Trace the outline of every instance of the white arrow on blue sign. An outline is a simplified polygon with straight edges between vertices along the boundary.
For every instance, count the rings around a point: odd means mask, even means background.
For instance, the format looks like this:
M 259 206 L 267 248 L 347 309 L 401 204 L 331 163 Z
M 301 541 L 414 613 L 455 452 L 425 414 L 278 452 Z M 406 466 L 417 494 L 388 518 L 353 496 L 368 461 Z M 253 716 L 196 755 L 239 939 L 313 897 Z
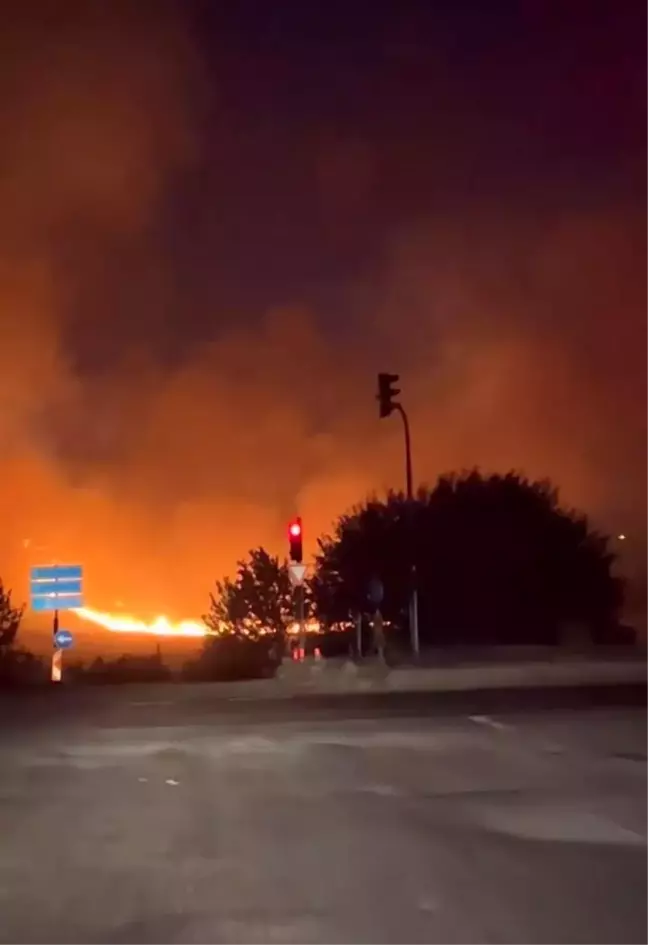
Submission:
M 69 630 L 61 629 L 55 634 L 54 641 L 57 648 L 62 649 L 66 649 L 72 646 L 74 641 L 73 635 Z
M 83 607 L 83 569 L 81 565 L 48 565 L 32 567 L 30 575 L 30 594 L 32 610 L 39 612 L 75 609 Z

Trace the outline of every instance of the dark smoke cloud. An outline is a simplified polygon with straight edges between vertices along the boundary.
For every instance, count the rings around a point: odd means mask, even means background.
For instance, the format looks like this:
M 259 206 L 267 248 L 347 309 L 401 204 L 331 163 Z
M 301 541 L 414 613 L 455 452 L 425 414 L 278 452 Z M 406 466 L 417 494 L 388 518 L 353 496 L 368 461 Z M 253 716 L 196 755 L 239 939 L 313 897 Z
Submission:
M 38 4 L 41 15 L 24 3 L 16 7 L 3 34 L 1 155 L 0 298 L 3 315 L 3 368 L 0 374 L 0 466 L 3 512 L 0 557 L 6 578 L 22 589 L 28 566 L 40 558 L 81 559 L 87 567 L 89 604 L 108 610 L 120 599 L 134 613 L 200 614 L 212 579 L 231 570 L 237 557 L 261 542 L 282 553 L 287 518 L 297 510 L 304 516 L 308 548 L 339 512 L 372 490 L 403 482 L 401 432 L 396 421 L 379 422 L 373 399 L 376 369 L 399 371 L 412 422 L 417 479 L 431 481 L 441 472 L 474 465 L 550 477 L 563 488 L 565 502 L 589 509 L 605 527 L 643 536 L 645 526 L 645 249 L 643 209 L 613 188 L 576 201 L 476 200 L 398 220 L 381 246 L 379 264 L 346 281 L 337 293 L 345 323 L 333 306 L 312 306 L 298 294 L 262 311 L 234 318 L 174 278 L 174 247 L 159 234 L 169 203 L 204 160 L 206 117 L 219 121 L 191 20 L 173 4 Z M 395 157 L 368 136 L 310 130 L 302 144 L 326 241 L 347 253 L 363 242 L 369 216 Z M 212 172 L 210 215 L 217 219 L 230 182 Z

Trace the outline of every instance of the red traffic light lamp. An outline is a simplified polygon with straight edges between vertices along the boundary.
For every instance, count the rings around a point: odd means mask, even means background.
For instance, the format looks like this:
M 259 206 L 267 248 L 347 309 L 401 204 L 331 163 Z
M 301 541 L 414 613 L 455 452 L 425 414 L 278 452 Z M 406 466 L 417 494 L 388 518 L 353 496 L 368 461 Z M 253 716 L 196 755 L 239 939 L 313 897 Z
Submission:
M 288 528 L 289 544 L 289 556 L 292 561 L 297 563 L 301 563 L 303 558 L 302 535 L 302 522 L 301 517 L 296 517 L 290 523 Z

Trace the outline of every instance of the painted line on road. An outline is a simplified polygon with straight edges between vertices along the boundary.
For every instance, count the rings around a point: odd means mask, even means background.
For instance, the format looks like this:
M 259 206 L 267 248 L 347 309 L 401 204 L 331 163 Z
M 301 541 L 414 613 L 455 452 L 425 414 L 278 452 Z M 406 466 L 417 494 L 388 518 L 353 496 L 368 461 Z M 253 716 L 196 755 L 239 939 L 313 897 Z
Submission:
M 469 715 L 469 720 L 477 724 L 484 725 L 499 730 L 505 730 L 513 727 L 501 722 L 487 715 Z
M 403 791 L 402 791 L 393 785 L 389 784 L 370 784 L 359 789 L 364 793 L 369 793 L 385 797 L 398 797 L 403 796 Z

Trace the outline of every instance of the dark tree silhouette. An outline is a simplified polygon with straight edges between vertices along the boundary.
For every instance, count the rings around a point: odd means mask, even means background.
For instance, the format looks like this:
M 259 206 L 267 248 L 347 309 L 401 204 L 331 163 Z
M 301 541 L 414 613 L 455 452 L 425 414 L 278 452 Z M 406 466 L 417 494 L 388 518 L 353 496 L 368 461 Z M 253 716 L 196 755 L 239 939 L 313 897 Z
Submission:
M 24 605 L 17 607 L 12 606 L 11 590 L 6 590 L 0 580 L 0 682 L 3 686 L 39 682 L 45 678 L 45 671 L 43 662 L 30 653 L 16 645 L 17 637 L 24 611 Z
M 283 638 L 286 626 L 292 618 L 292 593 L 287 565 L 261 547 L 249 552 L 248 558 L 239 562 L 235 580 L 226 579 L 216 582 L 216 595 L 210 594 L 210 610 L 202 618 L 207 627 L 216 634 L 230 634 L 253 640 L 271 634 Z
M 148 655 L 134 655 L 124 654 L 113 660 L 107 660 L 98 656 L 88 667 L 78 664 L 70 666 L 67 672 L 67 676 L 77 682 L 97 684 L 148 682 L 161 682 L 170 680 L 172 676 L 170 669 L 163 661 L 160 653 Z
M 402 494 L 390 492 L 384 500 L 372 499 L 339 518 L 333 534 L 321 540 L 312 589 L 318 612 L 330 622 L 346 621 L 354 610 L 367 610 L 366 591 L 373 575 L 382 579 L 385 589 L 383 613 L 396 629 L 405 627 L 411 554 L 417 566 L 421 639 L 423 643 L 555 643 L 563 639 L 570 628 L 578 627 L 596 641 L 608 639 L 616 623 L 622 596 L 621 583 L 610 574 L 613 560 L 606 537 L 590 529 L 586 516 L 560 508 L 557 490 L 547 482 L 531 482 L 516 473 L 486 476 L 477 471 L 441 477 L 433 490 L 421 489 L 411 506 Z
M 293 618 L 292 592 L 287 565 L 262 548 L 250 550 L 248 557 L 238 563 L 238 569 L 234 580 L 227 578 L 216 583 L 216 594 L 210 594 L 210 610 L 202 619 L 213 635 L 206 639 L 201 657 L 185 666 L 184 673 L 187 678 L 231 679 L 254 678 L 270 675 L 275 671 L 285 647 L 286 628 Z
M 17 686 L 29 684 L 42 683 L 48 681 L 48 668 L 43 660 L 23 648 L 14 645 L 0 648 L 0 686 Z
M 0 648 L 4 648 L 11 647 L 15 642 L 24 611 L 24 604 L 20 607 L 13 607 L 11 598 L 12 590 L 5 590 L 4 585 L 0 579 Z

